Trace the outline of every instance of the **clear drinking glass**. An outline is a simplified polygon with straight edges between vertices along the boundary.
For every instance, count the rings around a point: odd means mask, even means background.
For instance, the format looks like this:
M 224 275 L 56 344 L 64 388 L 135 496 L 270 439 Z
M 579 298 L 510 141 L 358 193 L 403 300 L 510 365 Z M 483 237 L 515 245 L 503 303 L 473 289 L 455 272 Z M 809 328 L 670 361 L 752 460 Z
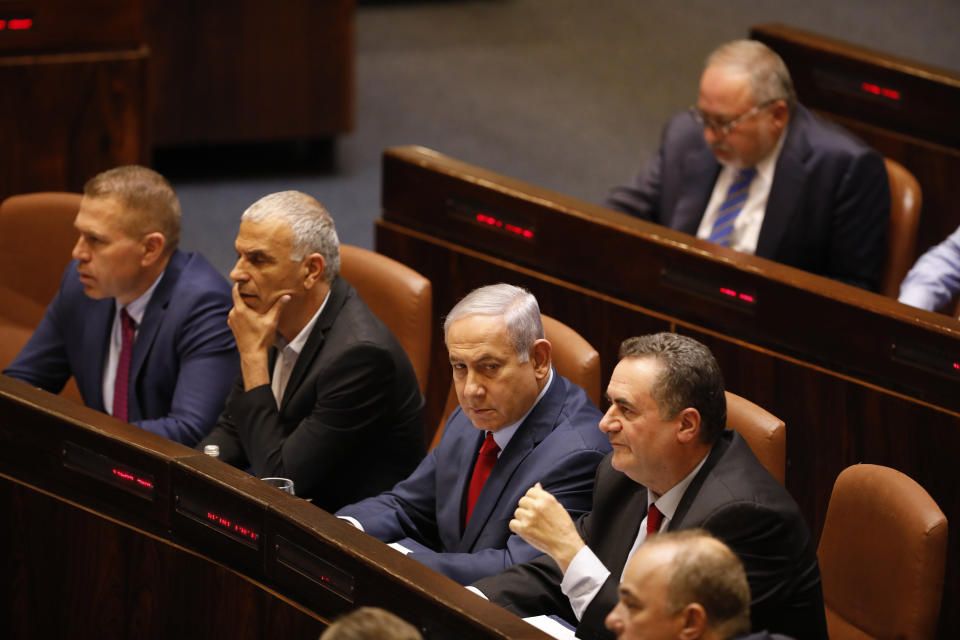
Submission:
M 266 477 L 261 479 L 272 486 L 295 496 L 294 489 L 294 484 L 291 479 L 279 477 Z

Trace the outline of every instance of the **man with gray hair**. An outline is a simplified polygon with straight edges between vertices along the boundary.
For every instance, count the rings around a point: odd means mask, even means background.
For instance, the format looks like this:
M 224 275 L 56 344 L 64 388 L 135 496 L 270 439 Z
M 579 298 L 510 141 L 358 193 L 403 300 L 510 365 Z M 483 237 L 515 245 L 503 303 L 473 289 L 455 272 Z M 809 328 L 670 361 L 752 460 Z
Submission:
M 266 195 L 244 211 L 235 245 L 238 259 L 231 273 L 234 306 L 228 317 L 240 355 L 241 371 L 215 429 L 201 444 L 218 444 L 221 459 L 261 477 L 283 477 L 293 480 L 296 494 L 313 498 L 314 504 L 329 511 L 384 490 L 406 476 L 419 462 L 424 452 L 423 401 L 411 362 L 391 332 L 376 318 L 349 283 L 339 276 L 339 243 L 331 216 L 316 199 L 299 192 L 287 191 Z
M 551 345 L 545 338 L 538 305 L 533 295 L 518 286 L 499 284 L 476 289 L 455 305 L 444 321 L 444 334 L 459 404 L 446 423 L 441 442 L 431 451 L 410 477 L 383 494 L 344 508 L 337 514 L 377 538 L 464 585 L 539 555 L 537 550 L 507 529 L 516 501 L 532 486 L 541 486 L 557 495 L 560 506 L 575 517 L 590 509 L 593 478 L 598 463 L 611 448 L 596 426 L 601 415 L 583 390 L 556 373 L 551 366 Z
M 665 125 L 658 154 L 632 183 L 614 188 L 606 199 L 609 207 L 716 243 L 871 290 L 878 289 L 884 263 L 890 208 L 889 184 L 882 157 L 842 129 L 818 118 L 796 101 L 792 81 L 780 56 L 758 41 L 740 40 L 723 45 L 709 56 L 701 78 L 696 106 L 675 115 Z
M 231 292 L 225 280 L 201 254 L 179 251 L 181 211 L 177 196 L 167 180 L 151 169 L 130 164 L 105 171 L 87 181 L 74 224 L 79 236 L 58 291 L 33 335 L 4 374 L 58 394 L 73 375 L 85 405 L 191 447 L 212 429 L 238 368 L 234 340 L 226 324 Z
M 772 635 L 765 631 L 750 635 L 750 590 L 743 564 L 727 545 L 700 528 L 654 535 L 641 547 L 627 565 L 619 589 L 619 602 L 606 618 L 606 626 L 620 640 L 786 640 L 786 636 Z
M 756 630 L 766 629 L 804 639 L 827 638 L 819 565 L 810 533 L 793 498 L 756 458 L 740 434 L 726 429 L 726 406 L 722 374 L 709 349 L 694 339 L 669 332 L 626 339 L 606 391 L 611 405 L 598 426 L 609 438 L 614 451 L 597 468 L 592 511 L 574 522 L 551 493 L 535 486 L 519 501 L 509 528 L 546 555 L 475 583 L 475 588 L 488 598 L 520 616 L 555 614 L 576 625 L 579 638 L 610 638 L 603 621 L 616 602 L 618 586 L 625 566 L 654 532 L 702 528 L 724 541 L 744 563 L 751 593 L 751 625 Z

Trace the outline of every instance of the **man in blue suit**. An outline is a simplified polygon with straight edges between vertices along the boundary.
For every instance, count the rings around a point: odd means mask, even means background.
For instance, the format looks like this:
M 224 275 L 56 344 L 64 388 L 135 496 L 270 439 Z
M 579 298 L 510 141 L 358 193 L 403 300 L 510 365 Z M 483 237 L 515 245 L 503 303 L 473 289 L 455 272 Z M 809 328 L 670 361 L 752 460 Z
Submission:
M 675 114 L 664 127 L 659 153 L 632 183 L 614 188 L 606 199 L 609 207 L 738 250 L 871 290 L 878 288 L 886 254 L 886 235 L 890 212 L 890 189 L 882 156 L 836 126 L 823 121 L 796 102 L 791 76 L 779 56 L 759 41 L 740 40 L 723 45 L 710 55 L 701 79 L 696 107 Z
M 448 419 L 442 440 L 409 477 L 382 494 L 343 508 L 338 513 L 368 533 L 464 585 L 539 555 L 536 550 L 507 528 L 518 500 L 536 483 L 551 491 L 574 517 L 589 510 L 595 468 L 611 447 L 597 427 L 601 415 L 583 390 L 557 374 L 551 367 L 551 344 L 545 339 L 536 298 L 522 288 L 504 284 L 478 288 L 459 302 L 445 319 L 444 330 L 459 406 Z
M 199 254 L 179 252 L 180 204 L 169 182 L 152 170 L 137 166 L 123 166 L 103 172 L 87 182 L 75 222 L 79 237 L 60 287 L 34 334 L 4 373 L 57 394 L 73 375 L 86 405 L 132 423 L 144 429 L 188 445 L 197 443 L 213 427 L 239 365 L 233 337 L 226 320 L 232 301 L 230 289 L 224 278 Z

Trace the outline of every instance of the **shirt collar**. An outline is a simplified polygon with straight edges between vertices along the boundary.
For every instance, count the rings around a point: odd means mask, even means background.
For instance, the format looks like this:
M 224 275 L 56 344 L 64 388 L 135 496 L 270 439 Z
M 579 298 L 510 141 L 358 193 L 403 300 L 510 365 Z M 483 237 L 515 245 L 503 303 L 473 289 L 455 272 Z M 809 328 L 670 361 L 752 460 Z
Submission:
M 165 270 L 159 275 L 148 289 L 140 296 L 126 305 L 122 305 L 115 299 L 116 316 L 119 317 L 120 310 L 125 309 L 138 327 L 140 326 L 147 307 L 157 286 L 164 275 Z
M 545 395 L 547 392 L 554 378 L 554 372 L 552 366 L 549 373 L 548 380 L 530 408 L 518 421 L 493 433 L 493 438 L 500 450 L 500 452 L 504 451 L 507 445 L 517 430 Z
M 323 311 L 330 297 L 330 292 L 328 291 L 321 305 L 305 326 L 300 331 L 293 340 L 287 343 L 283 336 L 277 333 L 275 344 L 279 350 L 288 353 L 292 352 L 297 355 L 301 352 L 313 329 L 319 317 Z
M 648 509 L 651 504 L 655 504 L 664 518 L 661 530 L 665 530 L 666 525 L 671 521 L 684 494 L 694 478 L 706 461 L 708 456 L 704 456 L 698 465 L 683 479 L 662 495 L 657 497 L 649 488 L 647 493 Z
M 767 156 L 757 163 L 756 167 L 757 173 L 767 185 L 772 183 L 773 175 L 788 132 L 789 123 L 782 132 L 774 148 Z

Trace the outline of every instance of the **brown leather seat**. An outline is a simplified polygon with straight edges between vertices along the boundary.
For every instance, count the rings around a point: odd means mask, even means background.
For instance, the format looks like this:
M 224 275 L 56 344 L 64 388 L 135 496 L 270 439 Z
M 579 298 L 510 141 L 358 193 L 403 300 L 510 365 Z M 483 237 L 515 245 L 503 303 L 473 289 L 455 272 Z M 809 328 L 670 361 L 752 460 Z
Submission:
M 882 466 L 860 464 L 849 467 L 840 473 L 834 485 L 818 549 L 829 635 L 834 640 L 906 639 L 925 640 L 933 637 L 937 627 L 944 577 L 948 522 L 937 504 L 919 484 L 901 472 Z
M 32 334 L 57 291 L 77 238 L 73 223 L 80 206 L 81 194 L 57 192 L 41 192 L 12 196 L 0 203 L 0 297 L 5 301 L 0 311 L 0 370 L 9 365 Z M 61 394 L 81 403 L 79 393 L 72 379 Z
M 588 396 L 598 407 L 602 399 L 601 374 L 599 354 L 582 336 L 565 324 L 549 316 L 541 314 L 545 336 L 552 346 L 551 358 L 553 366 L 558 373 L 585 390 Z M 451 385 L 442 418 L 431 443 L 431 449 L 439 443 L 447 420 L 458 404 L 455 388 Z
M 727 407 L 727 417 L 726 428 L 736 430 L 747 442 L 754 454 L 763 465 L 781 484 L 785 484 L 786 449 L 784 421 L 752 402 L 728 391 L 726 395 Z
M 430 281 L 412 269 L 386 256 L 356 246 L 340 245 L 341 265 L 340 273 L 353 286 L 370 309 L 393 333 L 407 354 L 413 366 L 422 392 L 425 392 L 429 374 L 432 321 L 432 289 Z
M 891 193 L 890 225 L 888 229 L 887 246 L 887 257 L 882 278 L 880 292 L 887 297 L 897 298 L 901 284 L 915 260 L 917 231 L 922 203 L 922 192 L 917 180 L 905 167 L 893 160 L 885 158 Z

